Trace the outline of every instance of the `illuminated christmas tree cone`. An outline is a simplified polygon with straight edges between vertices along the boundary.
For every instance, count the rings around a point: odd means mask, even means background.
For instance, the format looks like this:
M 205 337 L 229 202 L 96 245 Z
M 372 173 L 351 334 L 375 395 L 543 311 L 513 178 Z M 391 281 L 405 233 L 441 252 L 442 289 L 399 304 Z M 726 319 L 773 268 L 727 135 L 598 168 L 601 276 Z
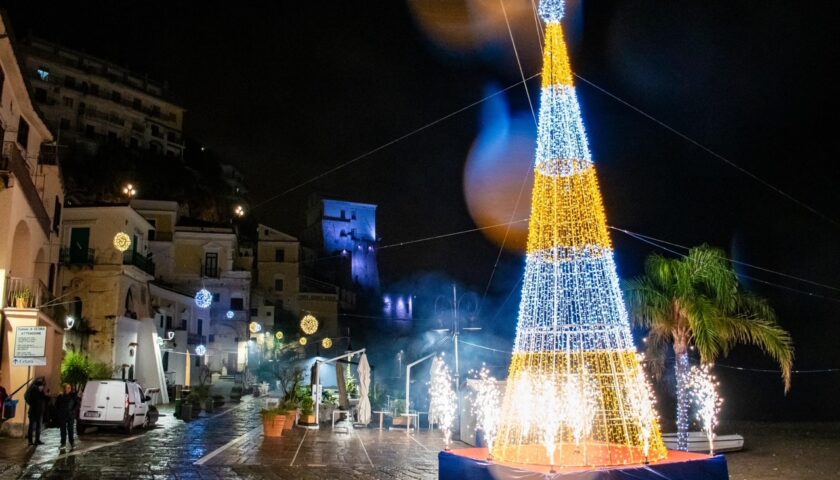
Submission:
M 603 466 L 653 462 L 666 456 L 649 386 L 641 367 L 621 295 L 599 187 L 581 117 L 560 20 L 564 11 L 562 0 L 542 0 L 539 13 L 545 22 L 545 48 L 534 184 L 522 297 L 514 349 L 495 443 L 491 453 L 496 460 L 528 464 L 563 466 Z

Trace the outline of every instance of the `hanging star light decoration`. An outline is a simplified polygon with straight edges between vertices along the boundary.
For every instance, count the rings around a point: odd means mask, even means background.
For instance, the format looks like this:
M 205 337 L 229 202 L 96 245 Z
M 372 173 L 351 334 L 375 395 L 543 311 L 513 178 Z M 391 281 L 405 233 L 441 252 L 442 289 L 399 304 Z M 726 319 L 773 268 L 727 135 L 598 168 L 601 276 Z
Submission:
M 539 12 L 545 24 L 545 43 L 533 191 L 526 259 L 516 336 L 497 435 L 492 453 L 496 460 L 550 466 L 552 453 L 545 448 L 554 428 L 546 429 L 540 398 L 546 399 L 553 384 L 560 407 L 561 424 L 555 438 L 558 455 L 554 460 L 557 466 L 594 466 L 640 463 L 662 459 L 667 454 L 659 429 L 652 416 L 631 414 L 624 406 L 630 391 L 635 390 L 643 377 L 622 297 L 600 189 L 577 98 L 561 22 L 564 11 L 563 0 L 541 0 Z M 648 431 L 643 440 L 640 431 Z
M 321 345 L 324 349 L 329 349 L 332 347 L 333 343 L 333 341 L 328 337 L 327 337 L 322 340 Z
M 313 315 L 307 314 L 301 319 L 300 323 L 300 327 L 303 332 L 307 335 L 311 335 L 315 333 L 318 329 L 319 325 L 319 321 Z
M 704 365 L 700 367 L 695 366 L 691 367 L 688 381 L 689 389 L 689 393 L 693 403 L 697 409 L 696 414 L 696 419 L 701 425 L 707 437 L 709 445 L 709 455 L 714 455 L 714 431 L 718 424 L 718 418 L 723 400 L 719 395 L 717 389 L 719 383 L 711 373 L 709 365 Z
M 441 357 L 434 357 L 431 370 L 429 393 L 430 400 L 429 409 L 429 421 L 438 425 L 444 434 L 446 449 L 449 450 L 451 436 L 451 432 L 456 412 L 456 395 L 453 389 L 451 376 L 448 367 Z
M 283 332 L 281 331 L 277 331 L 275 334 L 275 338 L 278 340 L 283 340 L 284 336 Z
M 113 241 L 113 245 L 118 251 L 123 252 L 127 251 L 131 246 L 132 242 L 130 236 L 124 232 L 118 232 L 114 237 Z
M 252 321 L 249 325 L 249 331 L 254 334 L 259 333 L 262 329 L 262 325 L 256 321 Z
M 208 289 L 202 288 L 196 293 L 195 298 L 195 303 L 199 308 L 206 309 L 210 307 L 212 303 L 213 297 L 212 293 Z
M 307 345 L 308 341 L 307 337 L 300 337 L 299 342 L 299 344 L 303 346 Z

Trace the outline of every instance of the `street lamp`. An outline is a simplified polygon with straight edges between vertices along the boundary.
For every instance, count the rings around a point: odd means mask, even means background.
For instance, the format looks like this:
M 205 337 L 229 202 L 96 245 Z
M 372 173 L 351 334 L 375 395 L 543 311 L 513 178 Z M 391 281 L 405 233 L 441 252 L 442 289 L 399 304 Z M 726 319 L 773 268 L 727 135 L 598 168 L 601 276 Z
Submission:
M 456 393 L 458 405 L 458 418 L 460 419 L 461 406 L 460 395 L 460 368 L 459 345 L 459 337 L 461 331 L 478 331 L 482 329 L 476 323 L 476 316 L 478 309 L 478 297 L 473 293 L 468 293 L 459 297 L 457 291 L 457 287 L 454 283 L 452 286 L 452 298 L 440 294 L 436 299 L 434 305 L 435 314 L 438 319 L 438 326 L 432 330 L 439 332 L 451 332 L 453 336 L 455 364 L 454 378 L 456 383 Z M 452 312 L 452 324 L 450 328 L 444 324 L 439 315 L 439 305 L 448 305 L 448 309 Z M 461 326 L 459 316 L 459 312 L 464 313 L 468 322 L 466 326 Z
M 245 211 L 243 206 L 241 205 L 237 205 L 234 210 L 235 215 L 241 218 L 242 217 L 245 215 Z
M 127 183 L 129 184 L 124 185 L 123 190 L 122 189 L 123 194 L 127 196 L 129 199 L 134 197 L 137 193 L 137 191 L 133 185 L 132 183 Z

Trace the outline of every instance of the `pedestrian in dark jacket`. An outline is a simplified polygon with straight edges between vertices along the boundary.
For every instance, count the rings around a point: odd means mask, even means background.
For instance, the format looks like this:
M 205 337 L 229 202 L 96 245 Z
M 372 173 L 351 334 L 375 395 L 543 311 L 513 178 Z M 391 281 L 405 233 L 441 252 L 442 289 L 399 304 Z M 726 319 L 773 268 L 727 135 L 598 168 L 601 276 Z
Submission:
M 71 450 L 74 446 L 74 430 L 76 410 L 78 403 L 78 398 L 76 393 L 70 384 L 65 383 L 63 386 L 63 393 L 58 396 L 55 403 L 54 417 L 58 423 L 60 431 L 60 448 L 64 448 L 67 440 L 69 440 Z
M 45 383 L 43 378 L 37 378 L 28 389 L 24 397 L 29 409 L 28 413 L 29 425 L 27 437 L 29 445 L 42 445 L 40 438 L 41 426 L 46 404 L 48 398 L 45 392 Z M 33 432 L 34 434 L 34 442 L 33 439 Z

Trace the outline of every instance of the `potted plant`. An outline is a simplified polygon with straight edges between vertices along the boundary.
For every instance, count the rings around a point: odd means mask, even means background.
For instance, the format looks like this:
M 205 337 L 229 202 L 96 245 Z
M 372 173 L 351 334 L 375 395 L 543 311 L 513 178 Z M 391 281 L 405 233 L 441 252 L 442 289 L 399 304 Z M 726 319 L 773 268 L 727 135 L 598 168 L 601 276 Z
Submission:
M 316 419 L 314 413 L 314 400 L 310 397 L 305 397 L 301 402 L 301 413 L 299 423 L 306 425 L 316 425 Z
M 275 408 L 261 410 L 261 415 L 263 423 L 264 432 L 264 436 L 269 437 L 281 437 L 286 421 L 286 411 L 279 407 Z
M 284 429 L 291 430 L 295 424 L 298 411 L 298 407 L 297 403 L 292 400 L 287 400 L 282 402 L 279 408 L 285 412 L 286 418 Z
M 193 405 L 193 401 L 190 395 L 187 395 L 183 400 L 180 411 L 180 416 L 181 420 L 187 422 L 192 419 Z
M 233 387 L 232 386 L 229 396 L 232 402 L 238 402 L 240 401 L 243 394 L 243 389 L 241 385 L 237 385 Z
M 31 291 L 27 288 L 23 288 L 23 289 L 16 293 L 14 297 L 15 297 L 15 304 L 16 308 L 26 308 L 31 295 Z

